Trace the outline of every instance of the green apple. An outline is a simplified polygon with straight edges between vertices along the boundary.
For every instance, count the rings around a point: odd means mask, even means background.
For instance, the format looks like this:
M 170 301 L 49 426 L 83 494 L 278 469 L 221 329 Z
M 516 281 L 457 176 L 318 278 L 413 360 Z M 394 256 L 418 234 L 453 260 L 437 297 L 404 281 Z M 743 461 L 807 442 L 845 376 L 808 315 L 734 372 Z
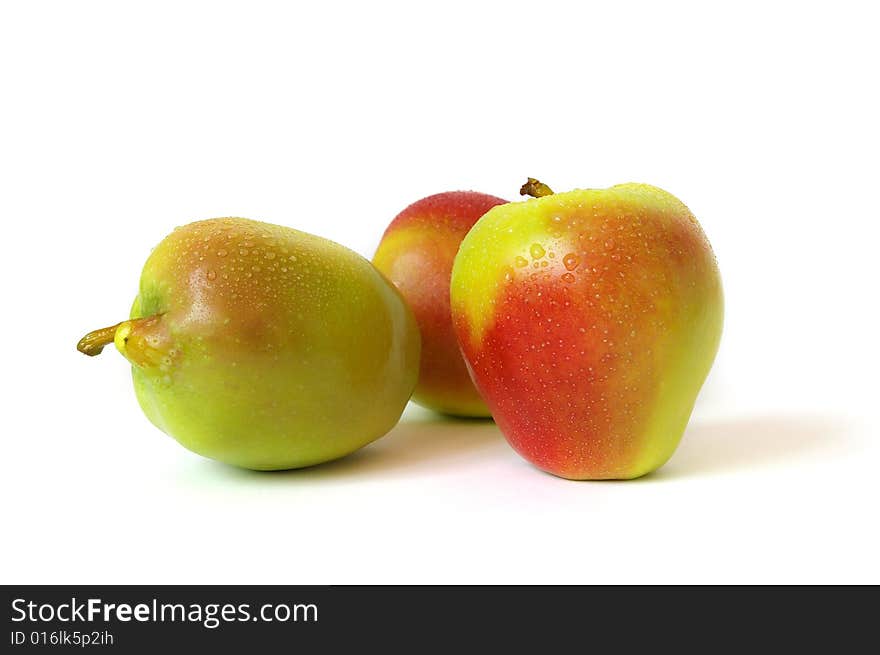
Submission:
M 398 421 L 417 381 L 420 341 L 416 320 L 397 290 L 364 258 L 333 242 L 292 229 L 240 218 L 223 218 L 196 222 L 175 230 L 156 247 L 145 264 L 130 320 L 89 334 L 78 343 L 81 352 L 95 354 L 112 341 L 131 365 L 137 399 L 149 420 L 193 452 L 241 467 L 264 470 L 304 467 L 343 456 L 387 433 Z

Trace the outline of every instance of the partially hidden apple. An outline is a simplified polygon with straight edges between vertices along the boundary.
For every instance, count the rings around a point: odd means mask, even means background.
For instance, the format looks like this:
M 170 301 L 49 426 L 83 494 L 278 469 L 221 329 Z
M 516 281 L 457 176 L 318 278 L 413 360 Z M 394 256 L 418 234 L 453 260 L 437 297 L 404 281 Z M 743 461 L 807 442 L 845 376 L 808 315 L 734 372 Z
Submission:
M 676 450 L 719 345 L 723 319 L 722 286 L 715 256 L 701 227 L 687 207 L 672 195 L 654 186 L 632 183 L 556 194 L 533 178 L 520 191 L 537 197 L 489 209 L 464 238 L 451 275 L 451 310 L 456 333 L 478 388 L 505 437 L 520 454 L 541 469 L 569 479 L 628 479 L 642 476 L 662 466 Z
M 373 259 L 373 264 L 391 280 L 408 302 L 416 318 L 421 335 L 420 373 L 413 400 L 426 407 L 446 414 L 472 417 L 489 416 L 489 411 L 473 384 L 461 355 L 451 321 L 449 294 L 452 265 L 462 239 L 481 216 L 491 208 L 508 201 L 489 195 L 471 191 L 457 191 L 431 195 L 410 205 L 394 218 L 386 230 Z

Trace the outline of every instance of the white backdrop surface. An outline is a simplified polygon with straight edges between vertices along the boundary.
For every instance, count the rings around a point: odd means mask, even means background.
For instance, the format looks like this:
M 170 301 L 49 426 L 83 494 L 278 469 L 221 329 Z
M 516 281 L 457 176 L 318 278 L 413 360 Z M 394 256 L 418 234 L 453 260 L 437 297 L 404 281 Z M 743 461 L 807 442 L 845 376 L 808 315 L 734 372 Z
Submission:
M 423 3 L 115 2 L 6 3 L 0 11 L 0 204 L 2 215 L 3 456 L 0 573 L 2 583 L 880 582 L 878 524 L 877 311 L 878 43 L 867 3 L 742 2 L 720 9 L 711 3 L 449 2 L 426 8 Z M 560 190 L 643 180 L 677 194 L 699 218 L 716 250 L 726 289 L 726 321 L 721 350 L 678 452 L 661 472 L 629 483 L 573 483 L 540 473 L 513 453 L 492 423 L 449 421 L 412 406 L 391 434 L 349 458 L 308 470 L 267 475 L 236 470 L 190 454 L 150 425 L 136 404 L 126 363 L 112 350 L 90 361 L 73 349 L 83 332 L 124 319 L 149 249 L 176 225 L 212 216 L 246 216 L 314 232 L 370 257 L 387 222 L 408 203 L 439 190 L 474 189 L 513 199 L 528 174 Z

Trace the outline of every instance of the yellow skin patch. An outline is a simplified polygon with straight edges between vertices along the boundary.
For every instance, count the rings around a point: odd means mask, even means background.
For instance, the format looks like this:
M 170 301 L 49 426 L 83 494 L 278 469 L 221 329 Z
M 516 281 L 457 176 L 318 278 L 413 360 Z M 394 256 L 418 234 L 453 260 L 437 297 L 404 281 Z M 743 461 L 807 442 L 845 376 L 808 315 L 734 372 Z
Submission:
M 149 420 L 186 447 L 202 455 L 242 467 L 267 470 L 303 467 L 343 456 L 385 434 L 396 424 L 417 381 L 420 341 L 415 319 L 399 294 L 363 257 L 333 242 L 284 227 L 234 217 L 197 222 L 175 230 L 152 252 L 145 265 L 130 319 L 117 328 L 114 344 L 131 363 L 137 397 Z
M 543 469 L 564 477 L 583 479 L 638 477 L 659 467 L 671 456 L 683 433 L 697 395 L 717 352 L 723 317 L 723 302 L 719 272 L 708 241 L 688 209 L 672 195 L 650 185 L 626 184 L 603 190 L 580 190 L 494 207 L 477 223 L 462 243 L 452 272 L 451 301 L 453 320 L 463 350 L 475 374 L 476 383 L 506 437 L 521 454 Z

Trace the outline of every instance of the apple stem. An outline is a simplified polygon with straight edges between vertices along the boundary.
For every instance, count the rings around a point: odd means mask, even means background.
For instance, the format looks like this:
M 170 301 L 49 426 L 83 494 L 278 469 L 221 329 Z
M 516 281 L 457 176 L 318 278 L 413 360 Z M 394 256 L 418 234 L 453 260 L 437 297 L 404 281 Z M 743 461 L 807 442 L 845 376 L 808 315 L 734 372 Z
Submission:
M 100 354 L 105 346 L 113 342 L 116 331 L 122 323 L 119 323 L 112 326 L 99 329 L 90 332 L 80 339 L 77 345 L 77 350 L 82 353 L 90 357 Z
M 529 177 L 524 185 L 520 188 L 520 195 L 527 195 L 537 198 L 551 195 L 554 193 L 550 187 L 536 179 Z

